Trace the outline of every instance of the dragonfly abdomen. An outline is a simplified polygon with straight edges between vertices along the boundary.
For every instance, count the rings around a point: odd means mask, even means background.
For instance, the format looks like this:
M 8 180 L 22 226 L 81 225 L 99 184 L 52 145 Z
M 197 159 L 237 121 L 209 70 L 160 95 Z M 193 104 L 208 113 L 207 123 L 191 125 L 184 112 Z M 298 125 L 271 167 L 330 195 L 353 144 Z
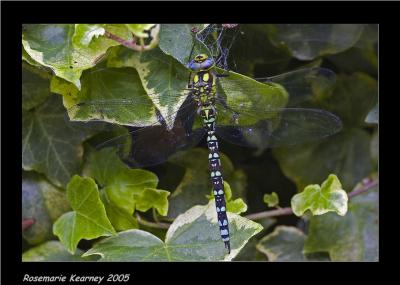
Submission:
M 209 151 L 209 165 L 211 180 L 213 187 L 213 192 L 215 199 L 216 209 L 217 215 L 221 238 L 225 244 L 225 246 L 230 253 L 230 247 L 229 224 L 227 215 L 226 210 L 226 206 L 223 179 L 221 169 L 221 165 L 218 144 L 218 140 L 215 134 L 215 127 L 216 113 L 214 107 L 211 105 L 202 108 L 200 113 L 203 119 L 203 123 L 204 127 L 207 132 L 207 144 Z

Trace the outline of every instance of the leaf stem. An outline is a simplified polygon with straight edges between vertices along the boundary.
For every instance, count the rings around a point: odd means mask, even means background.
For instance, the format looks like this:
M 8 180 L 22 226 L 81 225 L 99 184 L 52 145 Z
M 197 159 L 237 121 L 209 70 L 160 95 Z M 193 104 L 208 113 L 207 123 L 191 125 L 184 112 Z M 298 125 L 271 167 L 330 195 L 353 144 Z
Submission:
M 154 228 L 164 229 L 168 229 L 170 226 L 170 224 L 160 222 L 156 222 L 156 223 L 148 221 L 144 219 L 137 213 L 136 212 L 136 217 L 138 221 L 139 224 L 149 227 Z
M 107 31 L 105 31 L 104 35 L 108 38 L 116 41 L 122 45 L 130 49 L 137 51 L 141 51 L 150 50 L 151 48 L 147 47 L 149 46 L 144 45 L 143 39 L 140 39 L 141 43 L 142 44 L 138 45 L 136 44 L 136 40 L 135 36 L 132 40 L 126 40 L 122 38 Z

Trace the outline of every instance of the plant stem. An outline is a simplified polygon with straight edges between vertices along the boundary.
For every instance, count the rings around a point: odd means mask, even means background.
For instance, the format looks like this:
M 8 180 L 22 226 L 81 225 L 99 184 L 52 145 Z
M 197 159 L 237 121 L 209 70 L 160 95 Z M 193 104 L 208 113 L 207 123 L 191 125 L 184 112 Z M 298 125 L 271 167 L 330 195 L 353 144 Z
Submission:
M 128 48 L 135 50 L 141 50 L 140 47 L 137 46 L 136 43 L 135 39 L 131 40 L 126 40 L 119 37 L 106 31 L 105 31 L 104 35 L 108 38 L 116 41 L 122 45 Z
M 379 184 L 379 180 L 372 180 L 370 181 L 369 181 L 360 187 L 357 188 L 352 191 L 348 194 L 348 197 L 351 198 L 358 195 L 363 193 L 378 185 Z
M 136 212 L 136 217 L 138 221 L 139 224 L 149 227 L 154 228 L 164 229 L 168 229 L 170 226 L 170 224 L 158 222 L 156 223 L 148 221 L 144 219 L 137 213 Z
M 286 207 L 278 209 L 256 213 L 250 214 L 245 216 L 245 218 L 253 220 L 257 220 L 266 218 L 271 217 L 277 216 L 288 215 L 293 214 L 291 207 Z
M 149 50 L 153 47 L 151 47 L 144 45 L 144 42 L 142 38 L 138 39 L 140 40 L 140 45 L 137 45 L 136 42 L 136 38 L 134 38 L 131 40 L 126 40 L 116 35 L 112 34 L 109 32 L 105 31 L 104 35 L 108 38 L 116 41 L 122 45 L 130 49 L 137 51 L 144 51 Z
M 253 220 L 258 220 L 266 218 L 293 214 L 291 207 L 284 207 L 286 208 L 281 208 L 279 209 L 261 212 L 247 215 L 245 218 Z M 379 184 L 379 180 L 372 180 L 359 187 L 348 193 L 348 197 L 351 198 L 361 194 L 368 191 L 369 190 Z
M 280 208 L 273 210 L 261 212 L 250 214 L 244 217 L 251 220 L 258 220 L 266 218 L 288 215 L 294 214 L 291 207 L 283 207 L 285 208 Z M 360 187 L 355 188 L 354 190 L 348 193 L 348 198 L 352 198 L 366 192 L 379 184 L 379 180 L 372 180 L 365 183 Z M 164 229 L 168 229 L 170 226 L 170 224 L 157 221 L 158 222 L 151 222 L 144 219 L 138 214 L 136 212 L 137 221 L 138 219 L 139 224 L 150 227 L 155 228 Z

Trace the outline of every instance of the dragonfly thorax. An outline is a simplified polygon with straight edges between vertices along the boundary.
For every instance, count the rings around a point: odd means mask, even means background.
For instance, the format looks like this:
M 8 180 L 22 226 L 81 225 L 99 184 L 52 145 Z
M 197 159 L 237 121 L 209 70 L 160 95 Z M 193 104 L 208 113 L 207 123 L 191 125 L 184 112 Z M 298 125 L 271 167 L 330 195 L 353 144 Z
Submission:
M 198 106 L 204 106 L 213 105 L 215 101 L 216 89 L 216 84 L 215 77 L 213 73 L 209 71 L 202 71 L 200 72 L 196 72 L 192 78 L 192 82 L 191 86 L 193 91 L 193 99 L 197 102 Z

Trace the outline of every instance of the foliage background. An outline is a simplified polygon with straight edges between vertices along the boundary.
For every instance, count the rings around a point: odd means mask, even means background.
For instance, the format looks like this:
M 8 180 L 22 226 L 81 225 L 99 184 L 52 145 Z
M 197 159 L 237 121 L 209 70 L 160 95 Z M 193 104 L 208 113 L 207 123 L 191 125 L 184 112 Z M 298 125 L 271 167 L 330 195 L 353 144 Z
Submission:
M 138 92 L 141 78 L 133 68 L 122 68 L 115 76 L 115 67 L 119 64 L 127 66 L 132 58 L 123 57 L 126 47 L 104 35 L 104 30 L 127 40 L 132 39 L 132 32 L 140 33 L 143 27 L 101 24 L 95 25 L 27 25 L 23 27 L 22 70 L 23 147 L 22 152 L 23 260 L 96 260 L 99 256 L 80 257 L 85 251 L 106 250 L 108 260 L 134 260 L 133 256 L 122 256 L 120 252 L 109 252 L 99 241 L 108 235 L 137 228 L 152 234 L 145 237 L 146 242 L 155 236 L 164 241 L 166 233 L 164 225 L 194 206 L 207 204 L 210 191 L 207 165 L 197 158 L 207 156 L 205 143 L 181 156 L 142 172 L 131 171 L 109 153 L 96 153 L 92 146 L 113 134 L 124 132 L 122 128 L 100 125 L 95 128 L 88 124 L 74 123 L 66 120 L 66 107 L 72 107 L 75 98 L 91 93 L 101 81 L 126 82 L 118 92 L 125 94 Z M 230 65 L 235 71 L 250 77 L 262 77 L 271 76 L 305 66 L 320 66 L 332 69 L 337 75 L 335 88 L 330 96 L 316 97 L 312 105 L 333 112 L 343 120 L 344 128 L 341 132 L 325 140 L 291 148 L 282 148 L 256 153 L 252 150 L 222 142 L 219 147 L 223 153 L 224 174 L 232 190 L 232 209 L 243 215 L 271 210 L 263 200 L 264 195 L 273 192 L 278 194 L 280 207 L 290 206 L 291 198 L 310 184 L 320 184 L 332 173 L 337 175 L 345 191 L 350 192 L 365 178 L 377 179 L 378 167 L 378 91 L 377 87 L 378 65 L 378 25 L 240 25 L 241 33 L 232 46 L 229 55 Z M 300 218 L 294 215 L 265 218 L 256 221 L 263 226 L 262 230 L 253 225 L 252 232 L 243 237 L 233 260 L 266 261 L 376 261 L 378 257 L 378 191 L 375 187 L 366 193 L 351 199 L 347 213 L 343 218 L 335 213 L 313 216 L 308 213 Z M 75 184 L 86 183 L 96 212 L 96 219 L 103 217 L 108 232 L 83 226 L 80 236 L 68 247 L 64 240 L 71 214 L 80 212 L 73 202 L 73 192 L 66 192 L 68 182 Z M 163 52 L 182 62 L 190 54 L 190 25 L 161 25 L 159 46 Z M 127 176 L 136 178 L 140 185 L 128 191 L 135 197 L 131 202 L 123 201 L 124 196 L 111 196 Z M 101 175 L 101 165 L 113 161 L 113 171 L 105 177 Z M 188 259 L 201 260 L 203 252 L 191 253 Z M 96 179 L 91 181 L 79 178 L 70 179 L 76 174 Z M 92 70 L 101 70 L 101 77 L 92 77 Z M 144 245 L 147 249 L 160 246 L 156 244 Z M 113 201 L 127 207 L 122 209 L 114 205 Z M 214 259 L 222 260 L 225 256 L 219 255 Z M 182 252 L 175 255 L 184 259 Z

